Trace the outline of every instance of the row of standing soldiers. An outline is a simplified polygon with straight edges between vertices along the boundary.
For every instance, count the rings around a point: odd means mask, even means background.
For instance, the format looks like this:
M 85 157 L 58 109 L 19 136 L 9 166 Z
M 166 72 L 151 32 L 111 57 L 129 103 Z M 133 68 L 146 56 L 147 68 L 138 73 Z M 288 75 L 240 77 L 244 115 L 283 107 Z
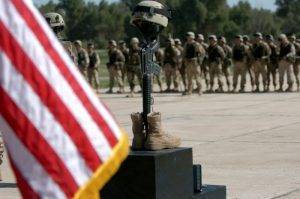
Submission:
M 155 60 L 162 68 L 164 72 L 166 81 L 167 89 L 163 90 L 162 78 L 158 75 L 153 78 L 157 82 L 161 92 L 178 92 L 182 90 L 184 95 L 191 95 L 194 91 L 201 95 L 205 88 L 209 92 L 223 92 L 226 90 L 229 92 L 245 92 L 246 80 L 247 73 L 249 75 L 253 92 L 259 92 L 262 83 L 263 91 L 268 92 L 271 86 L 278 91 L 284 91 L 284 79 L 286 74 L 288 87 L 286 91 L 293 91 L 294 82 L 296 78 L 298 92 L 300 87 L 299 76 L 299 65 L 300 43 L 297 42 L 295 36 L 291 36 L 289 41 L 286 35 L 282 34 L 278 37 L 278 42 L 275 41 L 272 35 L 266 35 L 264 39 L 262 33 L 255 33 L 251 42 L 248 36 L 237 35 L 234 39 L 234 44 L 232 49 L 227 43 L 225 38 L 212 35 L 208 38 L 209 44 L 205 44 L 203 35 L 198 34 L 196 38 L 193 32 L 186 33 L 186 43 L 182 46 L 181 41 L 177 39 L 168 38 L 165 48 L 158 50 L 155 55 Z M 110 83 L 108 93 L 112 93 L 115 82 L 117 82 L 119 88 L 118 93 L 124 93 L 124 82 L 127 77 L 131 92 L 129 96 L 133 96 L 135 89 L 135 77 L 141 87 L 142 87 L 140 61 L 139 51 L 140 53 L 139 40 L 136 38 L 132 38 L 128 49 L 124 41 L 120 41 L 118 45 L 114 40 L 109 41 L 108 48 L 109 61 L 107 65 L 110 77 Z M 180 89 L 180 75 L 184 88 Z M 204 78 L 206 86 L 202 86 L 201 78 Z M 278 84 L 277 71 L 279 74 L 279 86 Z M 231 76 L 231 67 L 232 65 L 233 76 Z M 196 87 L 194 88 L 193 82 L 196 82 Z M 217 84 L 214 83 L 217 78 Z M 260 80 L 261 75 L 262 82 Z

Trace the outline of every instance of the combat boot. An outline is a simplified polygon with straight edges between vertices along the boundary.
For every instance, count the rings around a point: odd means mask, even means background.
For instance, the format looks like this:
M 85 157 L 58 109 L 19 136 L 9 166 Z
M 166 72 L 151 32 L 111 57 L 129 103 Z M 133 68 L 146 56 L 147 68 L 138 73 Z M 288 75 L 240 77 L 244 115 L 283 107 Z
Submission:
M 285 92 L 293 92 L 293 84 L 289 84 L 287 90 L 286 88 Z
M 140 113 L 133 113 L 131 114 L 132 124 L 132 129 L 134 137 L 133 140 L 132 145 L 132 149 L 135 150 L 141 150 L 143 149 L 146 137 L 143 127 L 143 121 L 142 114 Z
M 167 149 L 179 147 L 181 142 L 179 138 L 167 134 L 163 131 L 161 121 L 161 113 L 156 112 L 149 114 L 147 118 L 149 126 L 149 131 L 145 144 L 145 149 L 154 151 L 157 150 Z

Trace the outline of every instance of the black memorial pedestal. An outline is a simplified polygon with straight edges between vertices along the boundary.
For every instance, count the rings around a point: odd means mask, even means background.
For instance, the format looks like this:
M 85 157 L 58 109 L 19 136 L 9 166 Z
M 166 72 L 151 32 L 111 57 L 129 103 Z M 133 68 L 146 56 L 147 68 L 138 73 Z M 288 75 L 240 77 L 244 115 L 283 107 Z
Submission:
M 226 186 L 203 186 L 201 193 L 194 193 L 193 171 L 192 148 L 178 148 L 176 149 L 158 151 L 132 151 L 117 173 L 106 186 L 101 190 L 101 199 L 203 199 L 226 199 Z

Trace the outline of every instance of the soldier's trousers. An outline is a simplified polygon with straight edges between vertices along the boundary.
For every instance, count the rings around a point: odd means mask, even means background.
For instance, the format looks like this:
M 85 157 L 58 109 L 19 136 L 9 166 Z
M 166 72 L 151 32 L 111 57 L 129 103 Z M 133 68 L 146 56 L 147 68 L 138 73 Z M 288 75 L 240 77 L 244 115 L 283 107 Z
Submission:
M 187 59 L 189 60 L 185 60 L 186 73 L 187 77 L 187 90 L 189 94 L 191 94 L 193 90 L 193 79 L 197 80 L 196 81 L 197 89 L 199 91 L 201 91 L 201 72 L 200 67 L 198 63 L 197 59 Z
M 206 86 L 207 88 L 205 89 L 208 89 L 210 83 L 209 72 L 209 67 L 207 61 L 204 60 L 202 64 L 201 65 L 201 71 L 202 75 L 205 80 Z
M 142 90 L 142 74 L 141 69 L 139 65 L 131 65 L 127 67 L 127 76 L 131 92 L 132 91 L 134 91 L 135 85 L 135 77 L 137 77 L 139 84 Z
M 272 75 L 272 78 L 274 89 L 276 89 L 277 83 L 277 78 L 276 73 L 278 66 L 279 65 L 275 62 L 271 62 L 273 61 L 269 62 L 267 68 L 268 66 L 267 71 L 267 86 L 269 87 L 271 84 L 271 78 L 270 78 Z
M 154 75 L 153 77 L 154 79 L 152 80 L 156 80 L 157 83 L 160 89 L 161 92 L 162 90 L 162 78 L 161 74 L 157 74 L 159 75 Z
M 220 63 L 215 62 L 211 62 L 209 65 L 210 81 L 210 89 L 213 89 L 214 85 L 214 81 L 216 76 L 217 78 L 219 87 L 222 88 L 223 88 L 222 73 L 223 75 L 222 70 L 222 64 Z
M 186 78 L 186 68 L 184 63 L 181 63 L 180 67 L 179 68 L 179 72 L 181 76 L 184 87 L 184 91 L 185 90 L 187 89 Z
M 86 78 L 86 68 L 84 67 L 79 66 L 78 68 L 82 75 Z
M 293 65 L 294 69 L 293 67 L 294 71 L 295 77 L 297 85 L 298 92 L 299 90 L 300 92 L 299 88 L 300 90 L 300 76 L 299 78 L 300 73 L 299 75 L 300 69 L 300 61 L 298 61 Z
M 171 64 L 168 63 L 164 66 L 166 81 L 168 91 L 171 87 L 172 81 L 173 79 L 174 89 L 174 90 L 178 90 L 179 84 L 179 79 L 178 81 L 179 76 L 179 72 L 176 66 L 171 65 Z
M 266 89 L 267 83 L 267 63 L 264 61 L 256 60 L 253 64 L 253 68 L 255 76 L 255 81 L 256 89 L 259 89 L 259 84 L 260 86 L 259 78 L 261 74 L 263 82 L 264 89 Z
M 124 65 L 122 65 L 121 70 L 122 81 L 125 82 L 126 73 L 127 71 L 126 70 L 126 66 Z
M 120 68 L 116 66 L 111 66 L 108 68 L 110 81 L 109 86 L 110 90 L 112 90 L 115 84 L 115 81 L 117 81 L 118 86 L 121 91 L 124 87 L 124 85 L 122 79 L 122 73 Z
M 281 60 L 280 62 L 279 60 L 279 80 L 280 88 L 282 89 L 284 82 L 284 77 L 286 73 L 287 75 L 287 82 L 290 87 L 292 87 L 294 82 L 293 64 L 290 62 L 285 60 Z
M 241 89 L 243 90 L 245 88 L 246 80 L 247 69 L 248 69 L 245 61 L 238 61 L 234 62 L 233 81 L 233 88 L 235 89 L 237 88 L 238 80 L 239 76 L 241 76 Z
M 98 69 L 96 68 L 88 68 L 87 71 L 87 75 L 89 84 L 94 88 L 97 89 L 99 89 L 99 80 Z
M 229 65 L 225 64 L 223 64 L 222 67 L 222 71 L 225 77 L 228 88 L 229 90 L 230 88 L 231 83 L 230 76 Z

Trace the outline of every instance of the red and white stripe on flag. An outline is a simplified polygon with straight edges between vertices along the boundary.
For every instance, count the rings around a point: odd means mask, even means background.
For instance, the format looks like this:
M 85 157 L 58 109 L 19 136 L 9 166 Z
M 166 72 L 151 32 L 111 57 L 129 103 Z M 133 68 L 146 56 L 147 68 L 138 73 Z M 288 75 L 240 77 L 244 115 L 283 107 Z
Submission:
M 43 18 L 34 6 L 31 0 L 0 0 L 0 126 L 8 152 L 10 161 L 16 177 L 22 196 L 26 198 L 99 198 L 99 191 L 117 170 L 121 163 L 126 157 L 128 153 L 128 140 L 106 107 L 102 104 L 76 68 L 67 54 Z

